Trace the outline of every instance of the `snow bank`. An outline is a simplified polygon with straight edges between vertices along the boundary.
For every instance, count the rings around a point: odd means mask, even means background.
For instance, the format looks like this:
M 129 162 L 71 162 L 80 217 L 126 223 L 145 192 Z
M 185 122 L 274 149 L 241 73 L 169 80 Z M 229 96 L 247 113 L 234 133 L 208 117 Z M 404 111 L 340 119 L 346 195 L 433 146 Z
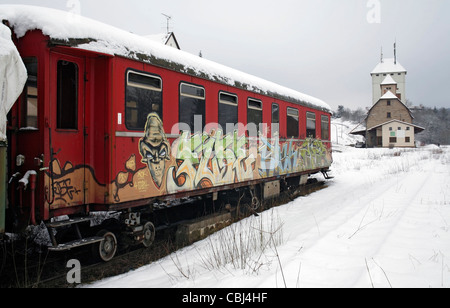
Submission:
M 342 146 L 353 146 L 360 142 L 364 142 L 364 137 L 356 135 L 351 135 L 350 132 L 359 124 L 351 121 L 344 121 L 338 118 L 332 118 L 331 123 L 331 138 L 333 145 L 333 149 L 337 148 L 338 149 Z
M 30 30 L 39 29 L 52 39 L 68 43 L 82 49 L 131 58 L 157 65 L 162 62 L 176 70 L 196 76 L 213 80 L 229 85 L 239 87 L 262 94 L 293 100 L 328 112 L 332 110 L 329 105 L 319 99 L 273 83 L 182 51 L 163 45 L 140 36 L 72 13 L 47 8 L 18 5 L 0 5 L 0 19 L 5 19 L 9 21 L 18 37 L 22 37 Z
M 27 77 L 26 69 L 18 52 L 14 44 L 11 39 L 11 33 L 8 27 L 0 23 L 0 141 L 6 141 L 6 128 L 7 114 L 22 91 L 26 81 Z

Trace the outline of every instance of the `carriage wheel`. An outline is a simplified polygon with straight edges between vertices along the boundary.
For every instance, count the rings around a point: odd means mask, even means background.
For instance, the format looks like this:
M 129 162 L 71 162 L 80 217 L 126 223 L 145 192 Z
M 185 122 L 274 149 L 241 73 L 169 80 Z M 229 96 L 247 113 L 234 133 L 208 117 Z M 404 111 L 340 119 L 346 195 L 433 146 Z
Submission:
M 156 230 L 154 224 L 150 222 L 147 222 L 144 226 L 144 235 L 143 244 L 146 248 L 150 247 L 153 243 L 155 238 Z
M 107 262 L 108 262 L 113 259 L 116 253 L 117 249 L 117 240 L 115 235 L 111 232 L 106 230 L 101 230 L 96 236 L 103 237 L 102 241 L 94 245 L 93 249 L 94 255 L 98 256 L 102 261 Z

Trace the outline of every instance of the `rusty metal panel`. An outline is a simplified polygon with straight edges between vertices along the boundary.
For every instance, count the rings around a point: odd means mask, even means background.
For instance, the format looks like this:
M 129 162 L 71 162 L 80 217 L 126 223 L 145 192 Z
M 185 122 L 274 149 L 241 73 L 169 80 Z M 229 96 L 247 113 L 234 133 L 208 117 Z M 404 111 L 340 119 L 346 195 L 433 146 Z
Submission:
M 271 198 L 276 197 L 280 195 L 280 181 L 274 181 L 270 182 L 264 183 L 264 198 Z

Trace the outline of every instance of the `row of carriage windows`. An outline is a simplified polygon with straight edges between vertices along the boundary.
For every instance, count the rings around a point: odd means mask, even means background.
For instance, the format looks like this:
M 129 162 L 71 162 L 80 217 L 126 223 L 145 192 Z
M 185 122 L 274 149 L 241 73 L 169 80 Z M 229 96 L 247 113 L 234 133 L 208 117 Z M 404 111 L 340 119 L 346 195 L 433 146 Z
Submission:
M 163 81 L 159 76 L 128 70 L 126 74 L 126 89 L 125 122 L 127 128 L 131 130 L 144 130 L 148 114 L 157 113 L 162 119 L 163 109 L 163 99 L 162 95 Z M 57 129 L 78 130 L 78 84 L 79 74 L 77 64 L 66 61 L 57 61 Z M 188 126 L 181 128 L 197 132 L 201 131 L 205 127 L 206 111 L 206 92 L 204 87 L 185 82 L 181 82 L 179 86 L 179 123 L 183 123 Z M 37 128 L 38 90 L 37 83 L 38 67 L 36 58 L 26 58 L 24 62 L 28 72 L 28 79 L 25 89 L 22 104 L 22 111 L 21 127 L 30 127 Z M 218 94 L 218 123 L 225 133 L 229 133 L 233 131 L 238 120 L 238 95 L 222 91 Z M 250 134 L 254 135 L 262 130 L 263 116 L 263 104 L 261 100 L 248 97 L 247 104 L 247 121 Z M 299 110 L 288 106 L 286 118 L 287 138 L 300 138 L 299 126 L 300 120 Z M 316 114 L 312 112 L 307 112 L 306 119 L 307 137 L 316 138 Z M 278 104 L 272 103 L 272 135 L 279 133 L 280 117 L 280 108 Z M 329 140 L 329 120 L 328 116 L 321 116 L 321 135 L 323 140 Z M 255 131 L 250 132 L 251 123 Z
M 156 113 L 162 118 L 163 111 L 162 84 L 162 79 L 158 76 L 151 75 L 129 70 L 127 74 L 125 124 L 129 130 L 144 130 L 148 113 Z M 205 126 L 206 112 L 206 92 L 204 87 L 182 81 L 179 86 L 179 122 L 187 126 L 181 128 L 200 133 Z M 229 133 L 233 131 L 238 120 L 238 98 L 236 94 L 220 91 L 218 97 L 218 123 L 225 133 Z M 247 98 L 247 118 L 248 128 L 252 123 L 257 132 L 262 130 L 263 116 L 263 105 L 261 99 Z M 299 110 L 288 106 L 286 120 L 287 138 L 300 138 L 299 128 L 300 118 Z M 306 119 L 307 137 L 316 138 L 316 114 L 312 112 L 306 112 Z M 272 103 L 272 134 L 279 132 L 280 118 L 280 108 L 278 104 Z M 329 141 L 329 117 L 321 115 L 321 138 Z

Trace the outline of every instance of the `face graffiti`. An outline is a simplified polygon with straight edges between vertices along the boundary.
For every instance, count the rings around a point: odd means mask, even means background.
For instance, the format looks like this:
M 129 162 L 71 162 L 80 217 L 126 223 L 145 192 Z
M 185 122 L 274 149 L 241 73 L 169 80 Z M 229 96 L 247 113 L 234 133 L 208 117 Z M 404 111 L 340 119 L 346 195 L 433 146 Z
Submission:
M 170 161 L 170 145 L 166 137 L 161 119 L 159 117 L 155 112 L 148 115 L 148 116 L 145 128 L 145 136 L 139 141 L 139 151 L 142 157 L 142 162 L 147 165 L 154 182 L 159 189 L 163 182 L 166 161 Z

